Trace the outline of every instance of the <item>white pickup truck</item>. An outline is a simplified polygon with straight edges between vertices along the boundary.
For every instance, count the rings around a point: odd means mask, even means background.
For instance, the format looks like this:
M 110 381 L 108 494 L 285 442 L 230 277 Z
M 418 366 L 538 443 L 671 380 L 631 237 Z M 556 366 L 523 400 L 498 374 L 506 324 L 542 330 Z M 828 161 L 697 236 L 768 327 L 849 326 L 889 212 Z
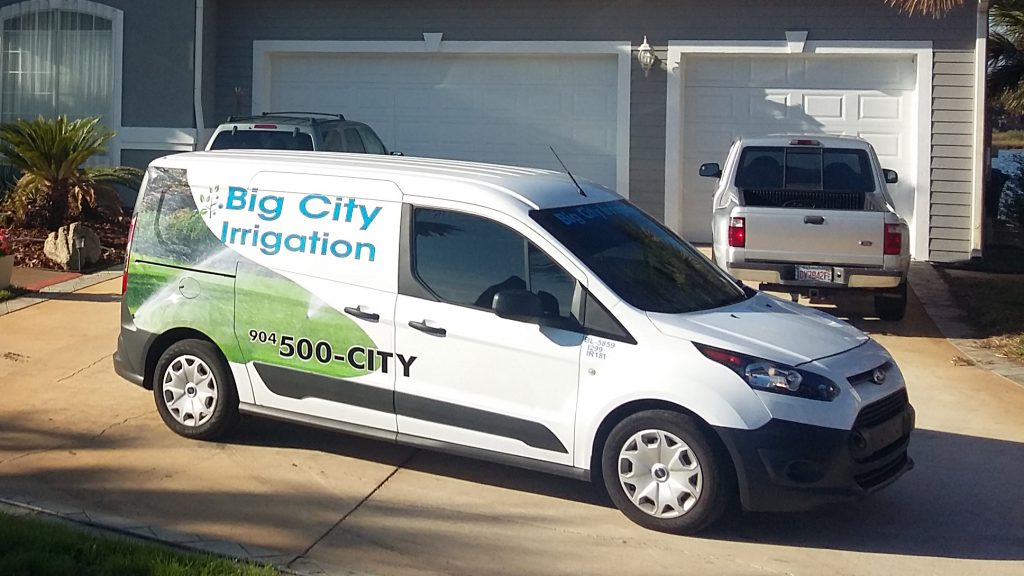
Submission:
M 713 228 L 713 258 L 719 266 L 738 279 L 758 283 L 762 289 L 806 295 L 816 299 L 840 291 L 860 290 L 873 292 L 876 313 L 882 320 L 900 320 L 904 316 L 907 297 L 908 247 L 909 231 L 906 222 L 896 213 L 886 185 L 898 182 L 898 175 L 893 170 L 883 170 L 871 145 L 862 139 L 844 136 L 782 135 L 735 140 L 722 167 L 715 162 L 700 166 L 700 176 L 720 179 L 714 197 Z

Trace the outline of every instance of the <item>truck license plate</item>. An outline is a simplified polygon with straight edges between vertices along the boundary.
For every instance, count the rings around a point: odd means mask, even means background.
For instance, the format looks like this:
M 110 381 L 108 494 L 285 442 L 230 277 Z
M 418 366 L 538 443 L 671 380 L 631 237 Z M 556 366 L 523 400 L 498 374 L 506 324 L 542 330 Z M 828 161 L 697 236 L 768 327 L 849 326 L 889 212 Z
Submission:
M 823 282 L 832 282 L 833 278 L 833 267 L 809 266 L 796 266 L 796 280 L 803 281 L 809 280 Z

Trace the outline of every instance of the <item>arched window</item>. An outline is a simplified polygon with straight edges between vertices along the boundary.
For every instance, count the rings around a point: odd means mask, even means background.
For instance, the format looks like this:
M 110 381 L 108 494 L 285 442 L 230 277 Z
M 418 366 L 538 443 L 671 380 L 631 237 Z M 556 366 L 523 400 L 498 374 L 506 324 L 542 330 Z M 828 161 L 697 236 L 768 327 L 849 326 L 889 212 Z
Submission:
M 29 0 L 0 9 L 0 121 L 7 122 L 20 118 L 51 117 L 66 115 L 71 118 L 99 116 L 107 127 L 117 129 L 120 122 L 119 97 L 121 14 L 120 10 L 85 0 Z

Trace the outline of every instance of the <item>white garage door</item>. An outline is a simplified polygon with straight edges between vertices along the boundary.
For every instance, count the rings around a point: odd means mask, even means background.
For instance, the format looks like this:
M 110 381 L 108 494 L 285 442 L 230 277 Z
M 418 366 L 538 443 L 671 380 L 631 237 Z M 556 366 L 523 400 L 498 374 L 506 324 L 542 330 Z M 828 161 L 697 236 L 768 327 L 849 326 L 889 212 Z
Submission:
M 714 180 L 698 176 L 699 164 L 706 162 L 722 162 L 733 139 L 739 136 L 812 132 L 858 135 L 872 143 L 884 167 L 898 170 L 902 181 L 893 192 L 899 212 L 910 220 L 914 203 L 913 179 L 916 172 L 916 64 L 912 56 L 700 56 L 686 56 L 683 96 L 683 153 L 682 182 L 683 235 L 692 241 L 710 242 L 710 221 Z
M 390 149 L 413 155 L 510 164 L 561 170 L 548 147 L 552 145 L 575 175 L 586 177 L 613 188 L 616 184 L 617 59 L 615 55 L 556 55 L 351 54 L 277 55 L 270 57 L 270 106 L 275 110 L 306 110 L 344 113 L 345 117 L 371 124 Z

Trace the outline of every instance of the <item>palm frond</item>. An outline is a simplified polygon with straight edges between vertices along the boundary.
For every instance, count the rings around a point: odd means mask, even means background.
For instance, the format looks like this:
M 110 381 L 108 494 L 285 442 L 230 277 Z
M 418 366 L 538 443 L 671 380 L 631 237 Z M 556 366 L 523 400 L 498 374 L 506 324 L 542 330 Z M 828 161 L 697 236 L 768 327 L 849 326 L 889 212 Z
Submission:
M 901 12 L 910 15 L 919 14 L 926 15 L 930 15 L 936 18 L 943 16 L 954 8 L 964 5 L 965 0 L 885 0 L 886 4 L 895 7 Z

